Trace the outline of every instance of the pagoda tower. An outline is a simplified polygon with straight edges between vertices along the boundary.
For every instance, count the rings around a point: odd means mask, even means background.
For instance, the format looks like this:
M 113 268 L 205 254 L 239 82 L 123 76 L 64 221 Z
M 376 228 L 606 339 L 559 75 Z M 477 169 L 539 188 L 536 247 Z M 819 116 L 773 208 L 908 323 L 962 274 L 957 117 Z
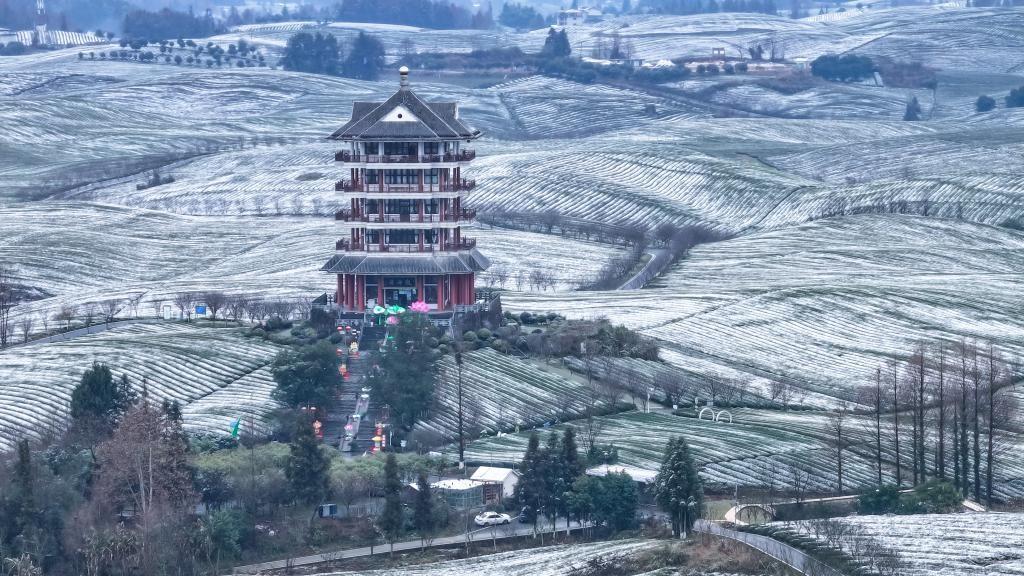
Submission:
M 462 171 L 475 157 L 475 152 L 461 147 L 482 135 L 462 122 L 456 102 L 425 102 L 410 89 L 407 67 L 400 68 L 400 89 L 384 102 L 354 102 L 350 120 L 329 138 L 344 144 L 334 157 L 348 177 L 336 183 L 335 190 L 340 193 L 343 208 L 334 215 L 341 232 L 334 255 L 321 270 L 336 276 L 335 304 L 344 313 L 362 313 L 377 306 L 408 306 L 421 301 L 435 314 L 457 312 L 472 308 L 475 303 L 475 274 L 486 269 L 490 262 L 476 250 L 476 241 L 462 234 L 462 227 L 472 222 L 475 212 L 464 207 L 464 200 L 475 183 L 462 177 Z

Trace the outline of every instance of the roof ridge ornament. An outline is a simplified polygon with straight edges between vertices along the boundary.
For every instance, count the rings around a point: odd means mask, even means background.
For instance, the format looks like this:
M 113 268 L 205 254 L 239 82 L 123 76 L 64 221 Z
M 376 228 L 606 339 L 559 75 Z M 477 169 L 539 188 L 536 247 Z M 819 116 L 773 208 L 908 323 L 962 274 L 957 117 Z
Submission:
M 408 76 L 409 74 L 409 69 L 406 65 L 399 68 L 400 80 L 400 87 L 404 89 L 404 88 L 408 88 L 409 84 Z

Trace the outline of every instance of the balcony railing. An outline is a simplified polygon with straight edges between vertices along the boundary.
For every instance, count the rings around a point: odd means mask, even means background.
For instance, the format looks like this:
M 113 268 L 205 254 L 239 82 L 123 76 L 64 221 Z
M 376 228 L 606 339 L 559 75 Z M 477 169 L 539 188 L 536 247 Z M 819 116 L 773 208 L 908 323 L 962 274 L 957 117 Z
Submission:
M 422 248 L 417 244 L 388 244 L 352 242 L 348 240 L 337 240 L 336 245 L 336 250 L 341 251 L 364 252 L 411 253 L 447 252 L 474 249 L 476 245 L 476 239 L 463 239 L 458 242 L 451 242 L 440 244 L 424 244 Z
M 335 154 L 335 160 L 339 162 L 366 163 L 426 163 L 470 161 L 475 159 L 475 150 L 464 150 L 457 153 L 430 154 L 416 155 L 395 155 L 373 154 L 355 154 L 345 151 L 340 151 Z
M 472 190 L 475 186 L 475 180 L 462 179 L 457 181 L 440 184 L 395 184 L 354 182 L 347 180 L 336 181 L 335 190 L 345 192 L 421 192 L 425 193 L 436 192 L 455 192 Z
M 395 214 L 391 213 L 386 213 L 382 215 L 378 213 L 354 213 L 349 209 L 342 209 L 335 212 L 335 221 L 377 223 L 433 223 L 467 221 L 476 218 L 476 211 L 471 209 L 464 209 L 456 212 L 445 214 L 443 218 L 440 214 L 430 214 L 406 213 Z

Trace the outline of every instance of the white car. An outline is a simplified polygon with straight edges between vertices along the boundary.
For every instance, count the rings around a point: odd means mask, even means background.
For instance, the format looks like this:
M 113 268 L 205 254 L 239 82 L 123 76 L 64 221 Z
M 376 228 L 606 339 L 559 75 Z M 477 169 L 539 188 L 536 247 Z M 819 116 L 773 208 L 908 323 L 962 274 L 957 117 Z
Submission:
M 511 521 L 511 517 L 506 514 L 490 511 L 480 513 L 480 514 L 475 517 L 475 524 L 478 526 L 488 526 L 505 524 L 509 524 Z

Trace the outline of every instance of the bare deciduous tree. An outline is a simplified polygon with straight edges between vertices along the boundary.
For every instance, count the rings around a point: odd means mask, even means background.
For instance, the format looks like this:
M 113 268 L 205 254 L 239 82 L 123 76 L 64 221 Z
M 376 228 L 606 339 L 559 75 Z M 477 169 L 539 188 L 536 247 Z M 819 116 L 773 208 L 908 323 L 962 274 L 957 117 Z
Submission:
M 102 313 L 103 313 L 106 323 L 109 323 L 117 313 L 121 306 L 121 301 L 117 299 L 108 299 L 100 303 Z
M 23 344 L 28 342 L 32 332 L 34 323 L 34 319 L 30 316 L 24 316 L 19 322 L 19 327 L 22 337 Z
M 191 292 L 181 292 L 175 295 L 173 301 L 176 307 L 179 309 L 180 317 L 190 321 L 193 311 L 193 307 L 195 300 L 195 295 Z
M 843 492 L 844 466 L 844 453 L 850 442 L 848 427 L 848 422 L 849 408 L 844 402 L 836 411 L 830 413 L 827 418 L 827 429 L 830 435 L 828 443 L 834 453 L 837 465 L 837 486 L 839 494 Z
M 202 300 L 209 310 L 213 321 L 217 321 L 217 314 L 227 305 L 228 299 L 227 295 L 223 292 L 219 291 L 206 291 L 201 296 Z
M 0 263 L 0 349 L 7 346 L 13 332 L 13 327 L 10 322 L 12 311 L 16 304 L 16 300 L 14 271 L 12 267 L 8 265 Z

